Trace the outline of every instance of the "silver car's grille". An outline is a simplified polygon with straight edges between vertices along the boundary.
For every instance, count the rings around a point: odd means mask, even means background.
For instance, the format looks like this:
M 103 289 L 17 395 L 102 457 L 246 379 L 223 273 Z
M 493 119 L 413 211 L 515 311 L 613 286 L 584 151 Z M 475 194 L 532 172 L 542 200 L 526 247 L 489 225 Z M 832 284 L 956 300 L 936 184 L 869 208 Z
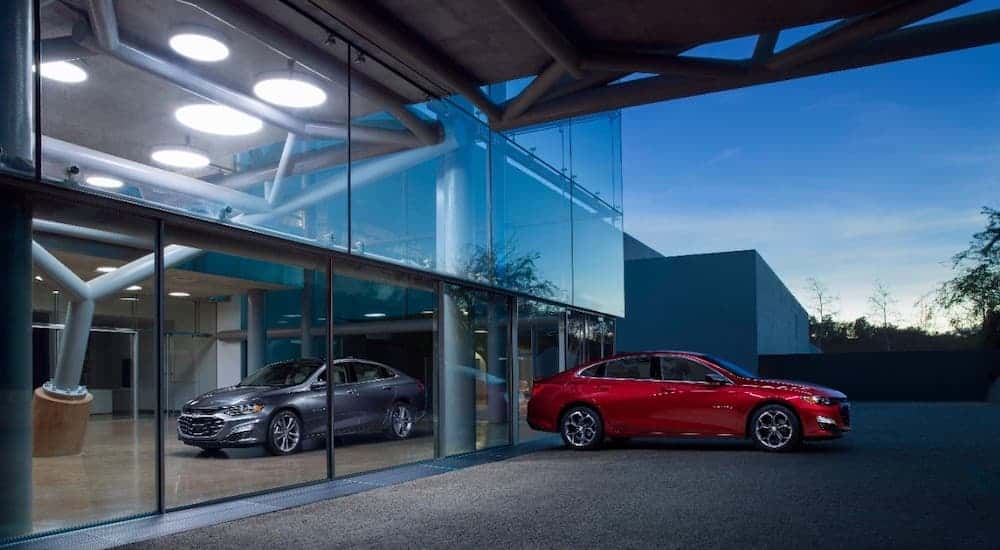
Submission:
M 222 428 L 224 423 L 222 419 L 214 417 L 204 417 L 181 415 L 178 420 L 178 428 L 183 435 L 194 437 L 211 437 L 217 435 Z

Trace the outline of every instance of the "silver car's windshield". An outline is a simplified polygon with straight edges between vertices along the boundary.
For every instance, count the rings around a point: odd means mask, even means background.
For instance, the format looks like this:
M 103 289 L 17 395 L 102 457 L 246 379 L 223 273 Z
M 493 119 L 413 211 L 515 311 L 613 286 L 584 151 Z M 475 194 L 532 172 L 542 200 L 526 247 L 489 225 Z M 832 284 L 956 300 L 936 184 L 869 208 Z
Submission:
M 323 365 L 317 361 L 295 360 L 270 364 L 251 374 L 241 381 L 238 385 L 243 386 L 268 386 L 285 387 L 297 385 L 303 383 Z

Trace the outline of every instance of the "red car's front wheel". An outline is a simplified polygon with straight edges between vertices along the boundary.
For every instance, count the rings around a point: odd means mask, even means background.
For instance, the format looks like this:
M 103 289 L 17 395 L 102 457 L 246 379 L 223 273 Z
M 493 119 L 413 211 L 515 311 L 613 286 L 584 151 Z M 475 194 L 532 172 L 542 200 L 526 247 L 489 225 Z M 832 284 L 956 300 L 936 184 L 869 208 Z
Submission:
M 594 408 L 587 406 L 575 406 L 566 411 L 563 415 L 560 425 L 560 430 L 564 443 L 570 448 L 582 450 L 594 449 L 600 445 L 604 438 L 603 423 L 600 415 Z
M 795 449 L 801 441 L 801 425 L 796 414 L 786 406 L 775 404 L 764 406 L 756 412 L 751 423 L 751 437 L 759 448 L 769 451 L 781 452 Z

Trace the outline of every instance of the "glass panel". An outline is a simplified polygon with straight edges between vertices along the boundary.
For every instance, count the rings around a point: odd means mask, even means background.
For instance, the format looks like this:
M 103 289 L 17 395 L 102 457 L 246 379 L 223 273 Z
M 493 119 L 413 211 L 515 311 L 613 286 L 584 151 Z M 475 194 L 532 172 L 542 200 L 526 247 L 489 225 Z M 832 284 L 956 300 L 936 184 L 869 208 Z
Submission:
M 501 135 L 495 134 L 493 141 L 492 157 L 493 235 L 493 247 L 496 258 L 495 274 L 497 286 L 515 290 L 534 296 L 569 302 L 572 282 L 572 237 L 570 187 L 567 179 Z
M 574 268 L 573 305 L 617 316 L 624 316 L 624 275 L 622 215 L 587 193 L 578 186 L 574 189 L 573 208 L 573 262 Z
M 570 121 L 558 121 L 542 125 L 507 132 L 506 136 L 534 156 L 550 166 L 557 172 L 569 179 L 570 174 Z
M 563 371 L 565 367 L 565 308 L 528 300 L 519 300 L 518 305 L 518 393 L 519 441 L 525 441 L 550 434 L 533 431 L 527 424 L 527 403 L 531 396 L 534 380 L 551 376 Z
M 436 294 L 432 285 L 422 285 L 370 269 L 353 271 L 338 268 L 334 276 L 334 335 L 336 364 L 345 366 L 347 379 L 334 387 L 335 455 L 336 475 L 340 476 L 434 458 L 435 454 L 434 436 L 436 421 L 432 390 L 433 386 Z
M 441 446 L 444 455 L 463 453 L 510 443 L 510 404 L 508 396 L 508 352 L 510 336 L 509 325 L 510 314 L 508 300 L 504 297 L 446 284 L 443 300 L 443 333 L 441 339 L 443 366 L 442 379 L 443 407 L 447 417 L 442 421 Z
M 323 380 L 327 319 L 325 270 L 295 262 L 276 252 L 257 248 L 249 257 L 244 249 L 220 248 L 218 239 L 184 237 L 170 232 L 164 252 L 166 298 L 165 345 L 167 387 L 165 428 L 165 498 L 169 508 L 325 478 L 327 474 L 324 442 L 328 426 L 327 387 Z
M 33 237 L 35 243 L 32 294 L 32 380 L 35 390 L 33 398 L 33 446 L 22 449 L 27 457 L 34 456 L 28 478 L 31 487 L 30 502 L 4 502 L 5 506 L 30 508 L 32 521 L 23 533 L 53 530 L 151 512 L 156 508 L 155 416 L 157 387 L 154 341 L 155 305 L 154 290 L 153 223 L 109 211 L 94 210 L 78 205 L 58 208 L 48 204 L 36 208 Z
M 287 5 L 268 6 L 273 35 L 250 25 L 266 17 L 248 6 L 228 9 L 224 2 L 213 5 L 211 14 L 192 4 L 180 2 L 114 2 L 113 21 L 123 42 L 113 53 L 97 55 L 83 48 L 60 47 L 59 54 L 87 58 L 67 62 L 88 74 L 85 81 L 45 79 L 42 87 L 43 177 L 50 182 L 116 197 L 148 202 L 197 216 L 341 249 L 347 248 L 347 45 L 341 41 L 325 41 L 328 32 L 302 18 Z M 87 12 L 62 2 L 43 2 L 43 37 L 65 47 L 75 25 L 88 22 Z M 187 51 L 172 41 L 179 26 L 204 29 L 227 55 L 224 60 L 203 60 L 204 50 Z M 307 46 L 283 38 L 285 32 L 315 41 Z
M 610 319 L 598 316 L 590 316 L 588 320 L 586 345 L 587 347 L 587 361 L 594 361 L 612 354 L 612 347 L 608 341 L 608 334 L 611 330 L 611 323 Z
M 621 118 L 619 110 L 587 117 L 571 120 L 571 155 L 572 163 L 571 178 L 596 198 L 602 201 L 615 210 L 621 210 Z
M 34 118 L 34 75 L 32 70 L 34 54 L 34 27 L 32 14 L 34 1 L 26 0 L 5 2 L 3 20 L 0 24 L 0 45 L 4 54 L 0 58 L 0 95 L 3 99 L 3 107 L 0 111 L 0 172 L 10 172 L 31 176 L 34 172 L 35 160 L 33 136 Z M 51 75 L 57 67 L 46 63 L 43 67 L 42 75 Z
M 372 126 L 402 128 L 398 118 L 384 102 L 357 100 L 352 102 L 352 121 L 351 212 L 351 252 L 483 282 L 490 282 L 492 277 L 492 258 L 489 248 L 489 196 L 488 192 L 489 132 L 486 126 L 466 111 L 446 100 L 429 101 L 408 109 L 410 125 L 427 133 L 426 139 L 389 148 L 360 143 L 361 132 Z M 367 79 L 386 70 L 371 58 L 364 58 L 363 62 L 354 64 L 353 82 Z
M 569 369 L 586 363 L 586 349 L 585 344 L 587 315 L 573 310 L 570 310 L 567 316 L 567 339 L 566 368 Z

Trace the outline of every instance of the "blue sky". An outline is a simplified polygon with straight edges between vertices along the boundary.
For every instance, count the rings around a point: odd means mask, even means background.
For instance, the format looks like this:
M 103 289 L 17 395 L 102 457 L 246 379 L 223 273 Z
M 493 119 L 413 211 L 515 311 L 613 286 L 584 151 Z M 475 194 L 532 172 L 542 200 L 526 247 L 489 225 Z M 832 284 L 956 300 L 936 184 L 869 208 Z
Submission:
M 972 233 L 984 227 L 981 206 L 1000 207 L 1000 45 L 986 47 L 798 80 L 627 109 L 622 116 L 625 229 L 667 255 L 756 248 L 808 310 L 812 301 L 804 287 L 808 276 L 822 280 L 839 299 L 839 318 L 851 319 L 869 313 L 867 298 L 878 279 L 896 294 L 898 323 L 915 321 L 914 302 L 951 275 L 949 257 L 965 247 Z M 753 45 L 752 39 L 701 48 L 697 54 L 742 58 Z M 954 14 L 1000 8 L 1000 1 L 971 2 Z M 779 44 L 779 49 L 795 39 L 787 36 Z

